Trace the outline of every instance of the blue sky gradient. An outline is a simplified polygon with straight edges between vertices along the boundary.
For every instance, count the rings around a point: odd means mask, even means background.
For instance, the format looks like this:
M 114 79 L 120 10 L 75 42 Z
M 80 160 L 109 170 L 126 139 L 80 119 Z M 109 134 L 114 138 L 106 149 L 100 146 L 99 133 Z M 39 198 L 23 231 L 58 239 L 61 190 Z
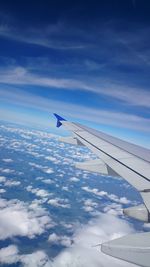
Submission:
M 55 123 L 51 113 L 55 112 L 67 118 L 107 132 L 145 146 L 150 146 L 149 140 L 150 126 L 150 50 L 150 19 L 149 15 L 150 7 L 149 1 L 129 0 L 120 2 L 119 0 L 91 1 L 29 1 L 0 1 L 0 74 L 1 120 L 5 120 L 25 124 L 59 133 L 54 127 Z

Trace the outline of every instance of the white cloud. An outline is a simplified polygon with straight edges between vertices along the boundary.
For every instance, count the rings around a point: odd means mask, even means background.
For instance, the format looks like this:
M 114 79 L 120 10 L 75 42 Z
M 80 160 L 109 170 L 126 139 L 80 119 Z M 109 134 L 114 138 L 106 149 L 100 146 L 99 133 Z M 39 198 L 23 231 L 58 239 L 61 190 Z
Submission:
M 51 195 L 48 191 L 44 189 L 34 188 L 31 186 L 27 186 L 26 189 L 27 191 L 32 193 L 36 195 L 37 196 L 42 198 L 47 197 Z
M 92 212 L 94 210 L 93 207 L 89 206 L 84 206 L 83 209 L 87 212 Z
M 6 177 L 4 176 L 0 176 L 0 183 L 2 183 L 6 181 Z
M 75 225 L 70 223 L 61 222 L 61 224 L 63 227 L 69 231 L 73 231 L 71 230 L 73 229 Z
M 46 168 L 42 171 L 48 174 L 54 173 L 55 172 L 51 169 L 53 168 L 47 168 L 49 167 Z
M 14 245 L 10 245 L 6 247 L 0 249 L 0 264 L 8 264 L 21 263 L 22 266 L 27 267 L 52 267 L 51 261 L 50 261 L 48 257 L 44 251 L 36 251 L 30 254 L 20 254 L 18 248 Z
M 51 184 L 55 182 L 50 179 L 43 179 L 42 182 L 47 184 Z
M 37 235 L 38 235 L 42 234 L 45 230 L 51 227 L 53 227 L 53 223 L 51 219 L 45 209 L 37 205 L 35 207 L 31 205 L 27 204 L 18 200 L 14 200 L 8 201 L 4 199 L 0 199 L 0 219 L 1 217 L 0 224 L 0 239 L 3 240 L 7 238 L 10 238 L 14 236 L 26 236 L 29 238 L 33 238 Z
M 9 187 L 18 186 L 22 183 L 19 181 L 15 181 L 11 180 L 13 181 L 9 180 L 7 181 L 6 181 L 4 185 Z
M 16 172 L 14 170 L 10 169 L 6 168 L 8 169 L 0 168 L 0 170 L 1 172 L 6 174 L 10 174 Z
M 28 148 L 27 153 L 37 158 L 40 158 L 42 155 L 37 152 L 32 151 L 29 149 Z
M 57 243 L 59 240 L 59 236 L 55 233 L 53 233 L 49 235 L 48 241 L 51 243 Z
M 42 181 L 44 178 L 45 177 L 39 176 L 37 177 L 36 178 L 37 181 L 40 180 Z
M 0 249 L 0 263 L 3 264 L 12 264 L 18 262 L 19 258 L 18 253 L 19 252 L 17 247 L 14 245 L 10 245 L 6 247 Z
M 107 195 L 109 199 L 110 199 L 117 202 L 124 204 L 129 204 L 132 202 L 125 197 L 120 197 L 120 198 L 113 194 L 108 194 L 110 195 Z
M 53 233 L 50 235 L 49 236 L 48 240 L 50 244 L 56 244 L 61 245 L 67 247 L 69 247 L 72 243 L 72 242 L 71 238 L 65 235 L 66 236 L 62 235 L 64 236 L 60 235 L 60 236 L 55 233 Z
M 0 176 L 0 183 L 3 183 L 5 187 L 6 186 L 10 187 L 14 186 L 18 186 L 22 183 L 20 181 L 10 180 L 6 180 L 6 177 L 4 176 Z
M 45 173 L 50 174 L 54 172 L 53 169 L 48 167 L 49 166 L 44 166 L 31 162 L 29 162 L 29 165 L 38 169 L 39 169 Z
M 50 161 L 56 164 L 59 162 L 57 158 L 55 157 L 50 156 L 46 156 L 45 159 Z M 51 152 L 51 151 L 50 150 L 50 152 Z
M 75 177 L 71 177 L 69 180 L 72 182 L 76 182 L 80 181 L 80 179 Z
M 94 245 L 113 239 L 123 236 L 123 235 L 132 233 L 133 231 L 132 227 L 126 222 L 118 218 L 111 215 L 106 214 L 102 214 L 96 219 L 92 220 L 87 224 L 79 227 L 74 234 L 73 239 L 72 246 L 66 249 L 55 258 L 53 264 L 54 267 L 67 267 L 65 266 L 72 267 L 105 267 L 109 266 L 114 267 L 123 267 L 135 266 L 135 265 L 110 257 L 104 254 L 100 251 L 100 247 L 93 247 Z
M 85 201 L 84 199 L 84 204 L 83 209 L 88 212 L 92 212 L 94 209 L 95 208 L 99 205 L 98 204 L 90 199 L 86 199 Z
M 48 257 L 44 251 L 37 251 L 30 254 L 20 256 L 20 260 L 24 267 L 51 267 L 53 266 Z
M 117 203 L 113 203 L 111 204 L 107 204 L 106 208 L 105 206 L 104 208 L 104 212 L 112 215 L 118 216 L 119 215 L 123 215 L 122 206 L 122 205 Z
M 5 162 L 8 163 L 13 162 L 13 160 L 8 158 L 4 159 L 1 159 Z
M 120 197 L 120 198 L 114 194 L 108 194 L 108 192 L 104 191 L 100 191 L 96 188 L 94 188 L 92 189 L 87 186 L 81 188 L 83 189 L 83 190 L 87 192 L 92 193 L 98 196 L 102 197 L 106 197 L 111 200 L 122 204 L 129 204 L 132 202 L 129 200 L 125 197 Z
M 48 200 L 48 202 L 47 203 L 53 206 L 58 207 L 66 208 L 70 208 L 70 204 L 69 204 L 67 199 L 55 198 L 53 199 Z
M 63 185 L 62 190 L 66 191 L 70 191 L 69 190 L 68 186 L 64 186 Z
M 0 193 L 5 193 L 7 191 L 4 189 L 0 189 Z

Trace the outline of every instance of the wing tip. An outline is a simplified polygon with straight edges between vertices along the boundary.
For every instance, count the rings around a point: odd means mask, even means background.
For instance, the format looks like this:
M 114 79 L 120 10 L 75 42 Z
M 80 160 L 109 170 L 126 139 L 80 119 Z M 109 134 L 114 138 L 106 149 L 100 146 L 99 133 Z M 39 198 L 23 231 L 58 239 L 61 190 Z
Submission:
M 58 128 L 62 125 L 61 121 L 66 121 L 66 119 L 65 119 L 59 115 L 55 113 L 53 113 L 57 120 L 56 128 L 57 126 Z
M 140 233 L 127 235 L 104 243 L 101 246 L 101 251 L 106 254 L 113 257 L 118 258 L 125 261 L 136 264 L 140 266 L 147 267 L 149 267 L 150 257 L 150 245 L 149 247 L 150 232 L 146 232 L 144 233 Z

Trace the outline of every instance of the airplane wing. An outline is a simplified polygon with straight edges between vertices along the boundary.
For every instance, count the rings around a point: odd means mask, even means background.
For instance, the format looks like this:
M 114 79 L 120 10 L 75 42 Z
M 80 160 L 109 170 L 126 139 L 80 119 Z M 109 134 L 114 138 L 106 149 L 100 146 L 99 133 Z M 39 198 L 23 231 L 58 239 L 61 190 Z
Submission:
M 150 150 L 127 142 L 104 133 L 90 128 L 77 123 L 70 122 L 58 115 L 54 114 L 57 120 L 57 127 L 64 126 L 73 133 L 73 137 L 67 137 L 61 138 L 61 141 L 73 144 L 86 146 L 97 155 L 98 159 L 76 164 L 76 167 L 85 170 L 92 171 L 111 176 L 118 176 L 122 177 L 134 187 L 138 190 L 142 197 L 144 203 L 138 206 L 130 207 L 123 210 L 124 214 L 145 222 L 150 222 Z M 103 252 L 114 257 L 122 259 L 126 261 L 131 262 L 144 267 L 150 267 L 150 233 L 139 233 L 141 234 L 128 235 L 124 237 L 113 240 L 106 243 L 102 244 L 101 249 Z

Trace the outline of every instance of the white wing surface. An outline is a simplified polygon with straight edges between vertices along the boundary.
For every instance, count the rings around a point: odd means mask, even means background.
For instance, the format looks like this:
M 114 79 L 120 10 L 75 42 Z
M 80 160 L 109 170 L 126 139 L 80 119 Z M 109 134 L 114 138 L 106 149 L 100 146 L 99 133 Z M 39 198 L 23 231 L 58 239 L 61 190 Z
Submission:
M 130 184 L 138 190 L 142 197 L 145 204 L 125 209 L 124 213 L 132 217 L 146 222 L 150 222 L 150 150 L 121 140 L 119 139 L 77 123 L 68 122 L 63 118 L 56 114 L 54 114 L 57 119 L 57 127 L 64 125 L 67 129 L 73 133 L 72 137 L 63 138 L 62 141 L 78 145 L 83 145 L 87 147 L 96 154 L 99 159 L 87 162 L 76 164 L 76 167 L 85 170 L 97 172 L 102 174 L 120 176 L 127 180 Z M 135 237 L 131 235 L 111 241 L 102 245 L 102 251 L 105 253 L 145 267 L 150 267 L 150 234 L 136 234 Z

